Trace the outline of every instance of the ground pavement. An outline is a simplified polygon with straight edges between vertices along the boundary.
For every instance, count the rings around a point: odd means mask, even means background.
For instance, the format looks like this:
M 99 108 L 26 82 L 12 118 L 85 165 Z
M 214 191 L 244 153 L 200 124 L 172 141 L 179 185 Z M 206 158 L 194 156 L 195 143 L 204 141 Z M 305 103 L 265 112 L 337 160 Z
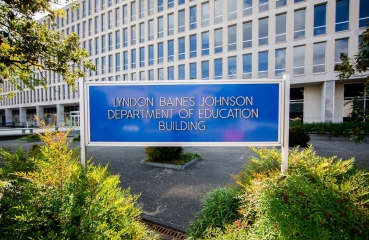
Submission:
M 211 191 L 216 188 L 223 187 L 229 184 L 234 184 L 232 175 L 237 174 L 243 167 L 249 156 L 255 154 L 247 147 L 186 147 L 185 151 L 197 152 L 201 154 L 203 159 L 185 170 L 177 170 L 153 167 L 140 164 L 140 161 L 145 158 L 143 147 L 88 147 L 87 156 L 92 158 L 94 163 L 109 164 L 109 170 L 115 174 L 120 174 L 121 186 L 124 188 L 130 187 L 133 194 L 140 194 L 138 205 L 143 209 L 142 218 L 173 228 L 184 231 L 201 207 L 203 198 Z M 330 141 L 326 139 L 314 139 L 309 142 L 313 145 L 318 155 L 330 157 L 329 156 L 336 155 L 344 159 L 355 157 L 357 162 L 361 164 L 369 167 L 369 144 L 354 145 L 356 144 L 346 141 Z M 0 142 L 0 146 L 7 147 L 15 147 L 22 144 L 24 148 L 29 148 L 33 143 L 20 143 L 13 140 L 4 140 Z M 79 147 L 78 143 L 73 143 L 72 146 Z

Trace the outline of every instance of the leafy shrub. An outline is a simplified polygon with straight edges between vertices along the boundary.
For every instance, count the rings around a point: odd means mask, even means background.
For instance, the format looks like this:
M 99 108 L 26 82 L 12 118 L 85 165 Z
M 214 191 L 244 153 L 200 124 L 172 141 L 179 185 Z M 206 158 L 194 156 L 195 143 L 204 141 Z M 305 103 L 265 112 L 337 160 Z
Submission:
M 0 239 L 154 239 L 158 237 L 150 232 L 139 220 L 140 209 L 135 206 L 138 196 L 131 194 L 129 189 L 120 189 L 119 184 L 119 176 L 109 174 L 106 167 L 89 164 L 85 170 L 79 162 L 78 149 L 69 149 L 70 143 L 66 141 L 69 133 L 65 134 L 61 132 L 52 133 L 45 130 L 45 136 L 40 136 L 45 144 L 38 147 L 39 151 L 30 158 L 25 152 L 22 156 L 19 149 L 16 153 L 8 153 L 1 149 L 2 158 L 6 160 L 4 169 L 13 171 L 12 175 L 18 178 L 9 180 L 5 175 L 1 181 L 11 183 L 2 185 L 0 192 Z M 27 168 L 17 162 L 30 162 L 32 167 Z
M 289 146 L 292 147 L 297 146 L 306 147 L 308 142 L 310 141 L 310 137 L 306 132 L 302 126 L 294 126 L 290 128 L 289 133 Z
M 157 162 L 167 162 L 169 163 L 180 158 L 183 152 L 183 148 L 181 147 L 145 147 L 145 153 L 147 157 L 146 161 Z
M 40 134 L 36 133 L 35 134 L 31 134 L 20 138 L 17 140 L 22 141 L 41 141 Z
M 72 140 L 76 142 L 80 142 L 80 134 L 79 134 L 72 139 Z
M 300 151 L 296 148 L 289 152 L 289 169 L 287 175 L 281 175 L 280 170 L 281 156 L 280 151 L 274 148 L 270 149 L 265 148 L 253 149 L 259 157 L 250 156 L 250 161 L 239 175 L 235 176 L 235 180 L 242 187 L 242 192 L 239 196 L 240 202 L 240 212 L 243 216 L 227 226 L 219 227 L 208 227 L 204 234 L 204 239 L 317 239 L 321 240 L 330 239 L 369 239 L 369 233 L 366 228 L 369 224 L 369 174 L 367 170 L 356 167 L 353 159 L 343 161 L 334 157 L 329 158 L 317 156 L 313 149 L 309 147 Z
M 190 226 L 187 232 L 193 238 L 204 238 L 208 232 L 207 228 L 219 228 L 220 230 L 224 230 L 226 225 L 230 224 L 242 216 L 238 213 L 238 209 L 240 205 L 240 201 L 237 197 L 238 193 L 236 189 L 228 188 L 221 188 L 211 191 L 204 200 L 204 205 L 200 212 L 198 212 L 194 221 L 190 223 Z M 210 234 L 208 237 L 213 235 Z

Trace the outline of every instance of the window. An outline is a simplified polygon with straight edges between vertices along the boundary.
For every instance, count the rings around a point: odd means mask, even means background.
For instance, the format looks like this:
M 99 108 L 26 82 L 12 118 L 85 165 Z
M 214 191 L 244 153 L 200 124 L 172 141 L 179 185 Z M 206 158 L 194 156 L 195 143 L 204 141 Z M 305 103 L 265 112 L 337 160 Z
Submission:
M 142 18 L 143 18 L 145 14 L 144 13 L 145 9 L 144 8 L 145 4 L 145 0 L 140 0 L 139 3 L 139 17 Z
M 228 20 L 229 20 L 237 18 L 237 0 L 228 0 Z
M 265 52 L 259 52 L 258 55 L 258 78 L 268 78 L 268 51 L 263 51 Z
M 105 56 L 101 58 L 102 62 L 101 60 L 102 64 L 101 69 L 101 74 L 105 74 L 106 72 L 106 57 Z
M 259 22 L 259 46 L 263 45 L 268 44 L 268 18 L 262 18 L 264 19 L 259 19 L 258 24 Z
M 101 31 L 105 31 L 105 14 L 102 14 L 101 17 Z
M 136 81 L 136 73 L 131 73 L 131 81 Z
M 322 5 L 318 5 L 314 6 L 314 36 L 315 36 L 327 33 L 326 32 L 326 4 L 320 4 Z
M 341 31 L 348 30 L 349 24 L 349 0 L 337 0 L 336 3 L 336 7 L 335 26 L 335 30 L 336 32 Z
M 168 8 L 170 8 L 174 7 L 174 0 L 168 0 Z
M 222 79 L 222 59 L 215 59 L 214 62 L 214 79 Z
M 99 31 L 98 30 L 98 17 L 95 17 L 95 33 L 96 35 Z
M 301 2 L 306 0 L 294 0 L 295 3 Z
M 295 11 L 294 14 L 294 39 L 298 39 L 306 37 L 305 36 L 305 9 L 300 9 L 302 10 Z
M 185 65 L 179 65 L 178 68 L 178 80 L 185 80 Z
M 201 22 L 202 27 L 210 25 L 209 24 L 209 3 L 204 3 L 205 4 L 202 4 L 201 14 L 202 24 Z
M 244 54 L 243 57 L 243 73 L 242 78 L 245 79 L 251 79 L 252 77 L 252 55 L 251 53 L 249 54 Z
M 368 94 L 365 90 L 365 88 L 364 83 L 355 83 L 353 84 L 344 84 L 344 93 L 343 114 L 343 121 L 361 121 L 365 120 L 361 117 L 357 116 L 353 110 L 353 101 L 355 98 L 355 101 L 357 105 L 361 111 L 369 112 L 369 98 Z
M 109 41 L 108 51 L 112 51 L 113 49 L 113 35 L 114 34 L 110 33 L 108 35 L 108 43 Z
M 303 121 L 303 116 L 304 96 L 304 88 L 302 87 L 298 88 L 290 88 L 290 121 Z
M 109 7 L 112 6 L 112 0 L 108 0 L 108 5 Z
M 127 5 L 124 5 L 123 8 L 123 24 L 126 24 L 128 21 L 128 12 Z
M 69 24 L 69 9 L 67 9 L 66 12 L 66 24 Z
M 77 24 L 77 35 L 80 36 L 80 24 Z
M 246 16 L 252 14 L 252 0 L 243 0 L 243 16 Z
M 269 9 L 269 0 L 259 0 L 259 12 L 265 11 Z
M 80 18 L 80 9 L 78 4 L 77 13 L 77 20 L 81 19 Z
M 276 18 L 276 33 L 275 42 L 277 43 L 281 42 L 285 42 L 286 40 L 286 13 L 275 16 L 277 17 Z
M 106 39 L 105 35 L 102 35 L 101 38 L 101 46 L 102 52 L 101 50 L 102 53 L 106 52 L 106 47 L 105 49 L 106 45 Z
M 95 0 L 95 13 L 99 11 L 99 0 Z
M 190 63 L 190 77 L 191 81 L 193 79 L 197 79 L 197 68 L 196 63 Z
M 123 81 L 128 81 L 128 74 L 123 74 Z
M 142 81 L 146 80 L 145 79 L 145 73 L 146 72 L 142 71 L 139 73 L 140 76 L 139 80 Z
M 168 36 L 174 34 L 174 14 L 169 14 L 168 17 Z
M 121 76 L 120 75 L 116 75 L 116 81 L 120 81 L 121 80 Z
M 149 20 L 148 25 L 149 29 L 148 30 L 148 36 L 149 34 L 148 39 L 149 40 L 153 40 L 154 38 L 154 22 L 153 20 Z
M 136 19 L 136 2 L 131 2 L 131 21 L 137 20 Z
M 126 28 L 124 29 L 123 30 L 123 47 L 129 46 L 128 45 L 128 29 Z
M 182 10 L 178 12 L 178 32 L 182 32 L 185 31 L 185 10 Z
M 191 35 L 190 38 L 190 58 L 196 57 L 197 53 L 196 55 L 197 49 L 197 40 L 196 35 Z
M 320 43 L 315 43 L 313 46 L 313 73 L 324 73 L 325 71 L 325 55 L 326 43 L 324 42 Z
M 305 74 L 305 45 L 301 46 L 294 47 L 293 54 L 293 75 L 301 75 Z
M 95 54 L 99 54 L 99 37 L 98 37 L 96 38 L 95 39 Z
M 158 43 L 158 63 L 163 63 L 164 57 L 164 52 L 163 43 Z
M 236 79 L 237 77 L 237 58 L 235 57 L 229 57 L 228 60 L 228 79 Z
M 163 11 L 163 1 L 165 0 L 158 0 L 158 12 Z
M 146 48 L 142 47 L 140 49 L 140 67 L 144 67 L 145 65 L 145 49 Z
M 185 2 L 185 0 L 178 0 L 178 5 L 186 3 Z
M 92 56 L 93 54 L 93 46 L 92 39 L 90 39 L 89 42 L 89 56 Z
M 115 33 L 116 43 L 116 49 L 119 49 L 120 47 L 120 31 L 116 31 Z
M 168 67 L 168 80 L 174 80 L 174 67 Z
M 348 54 L 348 38 L 343 38 L 345 39 L 337 39 L 335 42 L 335 55 L 334 59 L 335 63 L 335 69 L 342 63 L 341 56 L 345 55 L 346 57 Z
M 174 61 L 174 40 L 170 40 L 169 42 L 168 40 L 168 62 L 170 62 Z
M 83 18 L 86 17 L 86 4 L 85 0 L 82 4 L 82 14 Z
M 214 32 L 214 53 L 221 53 L 222 51 L 223 40 L 223 36 L 222 29 L 216 29 Z
M 277 78 L 281 77 L 285 74 L 286 70 L 286 49 L 284 48 L 282 49 L 276 49 L 275 52 L 275 77 Z
M 279 7 L 287 5 L 286 4 L 286 0 L 276 0 L 276 7 Z
M 179 53 L 178 59 L 181 60 L 185 59 L 185 37 L 181 37 L 183 38 L 179 38 L 178 41 L 178 55 Z
M 197 28 L 197 21 L 196 10 L 196 6 L 192 7 L 190 9 L 190 30 L 193 29 Z
M 149 51 L 149 66 L 154 65 L 154 45 L 149 45 L 148 49 Z
M 101 0 L 101 8 L 102 10 L 105 9 L 105 0 Z
M 134 69 L 136 68 L 136 49 L 132 49 L 131 52 L 131 68 Z
M 113 55 L 109 55 L 108 61 L 109 67 L 109 71 L 108 69 L 109 73 L 111 73 L 113 72 Z
M 116 56 L 115 60 L 116 58 L 115 63 L 116 61 L 116 72 L 119 72 L 120 70 L 120 53 L 116 53 L 115 57 Z
M 252 22 L 251 21 L 243 23 L 243 48 L 248 48 L 252 47 Z
M 152 15 L 154 12 L 154 0 L 149 0 L 148 3 L 148 15 Z
M 209 32 L 206 32 L 202 33 L 202 56 L 210 55 L 209 54 Z
M 164 72 L 163 68 L 159 69 L 158 70 L 158 80 L 164 80 Z
M 232 26 L 229 26 L 228 29 L 228 51 L 236 50 L 237 48 L 237 44 L 236 25 Z
M 205 61 L 201 62 L 201 79 L 204 80 L 209 80 L 209 61 Z
M 152 80 L 150 81 L 154 80 L 154 70 L 150 70 L 148 71 L 149 79 L 147 80 Z
M 128 51 L 124 51 L 123 54 L 123 70 L 127 70 L 128 68 Z
M 142 23 L 138 26 L 140 26 L 140 43 L 144 42 L 144 36 L 145 32 L 144 27 L 145 26 L 144 23 Z
M 222 22 L 223 17 L 222 13 L 223 15 L 223 0 L 215 0 L 214 5 L 214 23 L 218 23 Z
M 84 39 L 86 36 L 86 21 L 84 21 L 82 25 L 82 32 L 83 32 L 82 34 Z M 90 19 L 89 22 L 89 35 L 91 35 L 90 33 L 92 30 L 91 31 L 92 27 L 92 19 Z
M 112 11 L 109 11 L 108 14 L 108 28 L 111 29 L 113 25 L 112 23 L 113 19 Z
M 366 25 L 369 21 L 369 10 L 368 12 L 369 6 L 369 0 L 360 0 L 359 13 L 359 28 L 368 26 Z
M 158 20 L 158 38 L 160 38 L 164 36 L 163 33 L 164 33 L 163 28 L 163 17 L 160 17 L 156 20 Z
M 131 27 L 131 43 L 132 45 L 136 44 L 136 26 L 134 25 L 132 26 Z

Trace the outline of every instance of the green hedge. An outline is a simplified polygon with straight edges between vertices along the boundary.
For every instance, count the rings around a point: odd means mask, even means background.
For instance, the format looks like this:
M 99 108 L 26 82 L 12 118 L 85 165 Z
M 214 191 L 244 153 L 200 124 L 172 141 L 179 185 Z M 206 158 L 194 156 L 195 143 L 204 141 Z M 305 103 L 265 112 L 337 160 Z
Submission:
M 341 135 L 348 136 L 351 130 L 356 128 L 359 127 L 362 131 L 363 129 L 364 134 L 369 134 L 369 123 L 357 122 L 353 122 L 331 123 L 308 123 L 294 122 L 290 122 L 290 126 L 291 128 L 297 126 L 302 126 L 307 133 L 326 134 L 332 135 L 335 136 Z

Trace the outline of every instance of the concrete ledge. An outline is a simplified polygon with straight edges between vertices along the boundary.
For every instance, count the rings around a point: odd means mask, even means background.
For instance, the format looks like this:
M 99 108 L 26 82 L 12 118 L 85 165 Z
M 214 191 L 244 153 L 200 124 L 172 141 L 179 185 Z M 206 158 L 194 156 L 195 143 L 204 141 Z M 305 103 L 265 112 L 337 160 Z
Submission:
M 149 162 L 145 161 L 145 159 L 141 161 L 141 164 L 144 165 L 156 167 L 165 168 L 173 169 L 178 170 L 183 170 L 201 160 L 203 158 L 197 158 L 184 165 L 178 165 L 162 163 L 153 162 Z

